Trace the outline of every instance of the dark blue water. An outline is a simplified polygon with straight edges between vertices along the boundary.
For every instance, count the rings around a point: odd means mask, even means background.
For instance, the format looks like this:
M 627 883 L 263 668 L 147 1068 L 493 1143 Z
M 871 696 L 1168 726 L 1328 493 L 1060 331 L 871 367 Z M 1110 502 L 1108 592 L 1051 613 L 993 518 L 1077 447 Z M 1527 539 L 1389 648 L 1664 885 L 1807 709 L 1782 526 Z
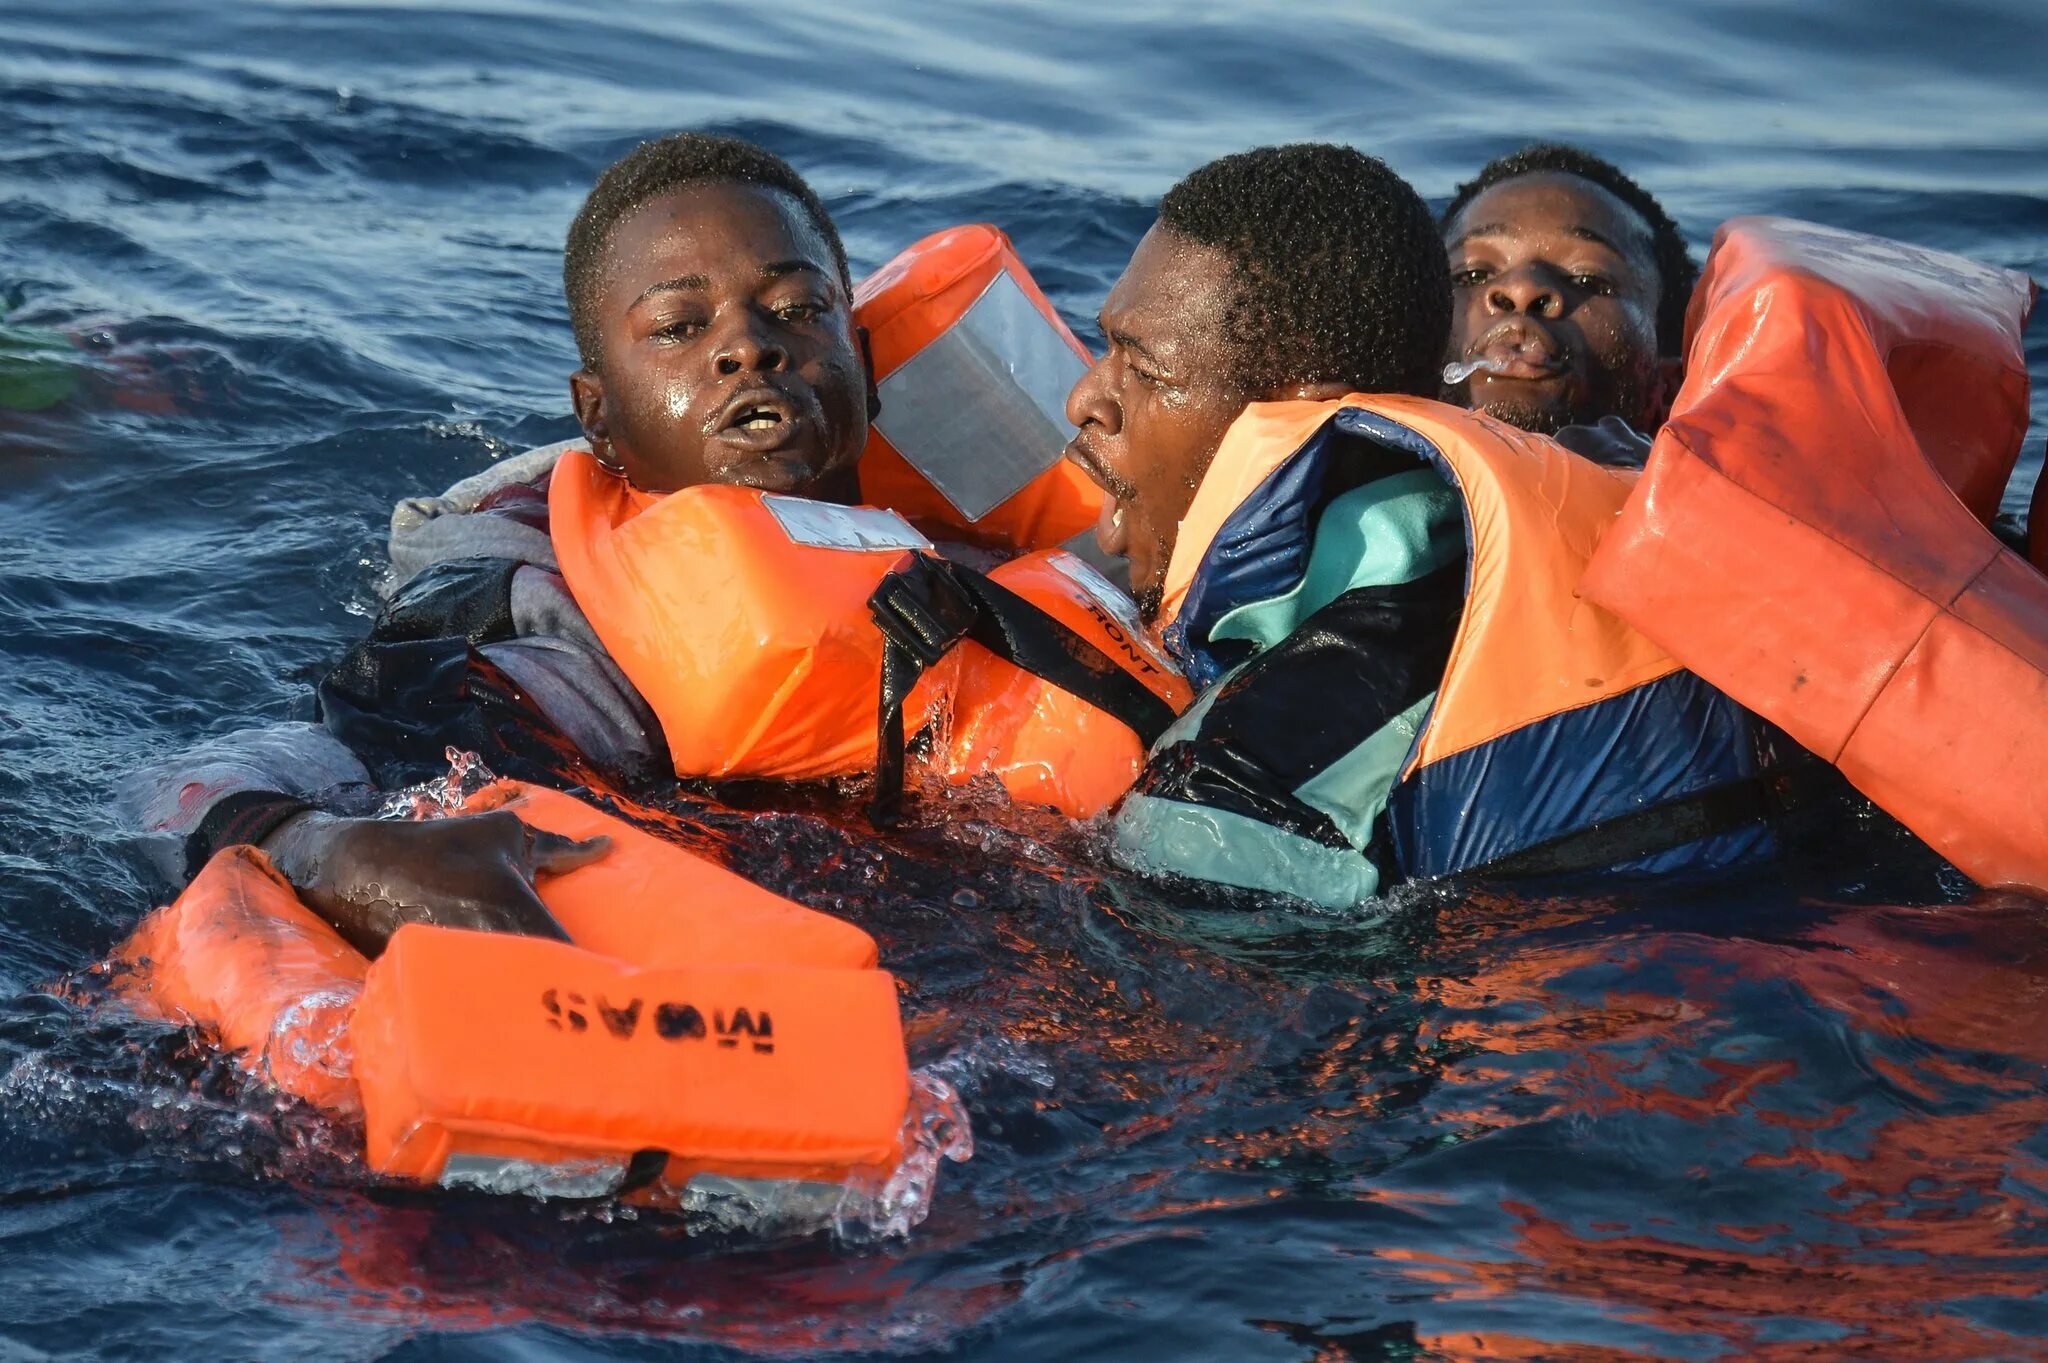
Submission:
M 1385 156 L 1438 200 L 1484 159 L 1531 137 L 1580 139 L 1640 174 L 1700 242 L 1724 216 L 1765 210 L 1883 232 L 2048 276 L 2048 20 L 2037 1 L 1829 7 L 1805 1 L 1534 6 L 1038 4 L 481 3 L 431 14 L 375 5 L 7 2 L 0 6 L 0 309 L 70 335 L 86 378 L 69 401 L 0 424 L 0 1358 L 615 1358 L 849 1355 L 982 1358 L 2001 1357 L 2048 1353 L 2048 922 L 2036 907 L 1987 899 L 1874 830 L 1875 851 L 1723 884 L 1538 901 L 1415 895 L 1353 920 L 1213 913 L 1101 874 L 1072 836 L 935 823 L 877 842 L 813 817 L 703 820 L 749 874 L 870 927 L 906 983 L 914 1058 L 955 1078 L 973 1111 L 980 1153 L 946 1172 L 931 1218 L 904 1242 L 741 1244 L 614 1212 L 405 1194 L 363 1180 L 339 1131 L 274 1103 L 168 1036 L 37 991 L 101 956 L 163 890 L 120 836 L 108 795 L 137 764 L 244 721 L 304 716 L 310 680 L 366 622 L 388 504 L 561 434 L 571 349 L 557 281 L 562 230 L 597 170 L 646 134 L 714 126 L 764 141 L 815 177 L 865 268 L 927 230 L 966 219 L 1000 222 L 1082 332 L 1162 190 L 1201 159 L 1263 140 L 1347 139 Z M 2014 504 L 2041 463 L 2038 418 Z

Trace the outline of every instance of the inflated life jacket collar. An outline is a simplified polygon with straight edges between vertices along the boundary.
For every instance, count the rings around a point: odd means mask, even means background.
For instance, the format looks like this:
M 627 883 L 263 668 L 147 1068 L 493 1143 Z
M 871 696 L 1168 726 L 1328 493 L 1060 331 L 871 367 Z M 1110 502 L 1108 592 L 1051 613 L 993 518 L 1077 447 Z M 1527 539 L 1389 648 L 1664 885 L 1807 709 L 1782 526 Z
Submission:
M 1372 477 L 1426 464 L 1452 474 L 1440 451 L 1424 435 L 1357 404 L 1367 399 L 1355 393 L 1339 399 L 1252 404 L 1226 434 L 1183 523 L 1170 564 L 1162 609 L 1164 641 L 1196 687 L 1206 687 L 1250 653 L 1244 640 L 1212 640 L 1211 632 L 1222 619 L 1243 605 L 1279 596 L 1301 583 L 1309 562 L 1317 514 L 1332 496 L 1362 481 L 1359 456 L 1370 459 Z

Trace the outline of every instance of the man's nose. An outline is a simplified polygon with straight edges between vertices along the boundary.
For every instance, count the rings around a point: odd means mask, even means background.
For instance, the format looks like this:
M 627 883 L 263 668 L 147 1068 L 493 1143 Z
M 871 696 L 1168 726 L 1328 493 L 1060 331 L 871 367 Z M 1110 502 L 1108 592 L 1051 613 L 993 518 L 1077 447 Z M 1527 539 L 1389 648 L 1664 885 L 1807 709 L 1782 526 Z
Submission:
M 728 325 L 718 339 L 714 352 L 717 371 L 723 376 L 743 372 L 766 372 L 788 368 L 789 352 L 772 334 L 765 321 L 751 309 L 745 309 Z
M 1065 409 L 1068 420 L 1078 429 L 1093 425 L 1111 435 L 1120 431 L 1120 410 L 1111 395 L 1107 372 L 1112 360 L 1105 356 L 1093 363 L 1075 383 L 1068 396 Z
M 1490 281 L 1487 297 L 1489 311 L 1498 314 L 1523 314 L 1543 318 L 1557 318 L 1564 312 L 1564 292 L 1548 271 L 1530 267 L 1505 273 Z

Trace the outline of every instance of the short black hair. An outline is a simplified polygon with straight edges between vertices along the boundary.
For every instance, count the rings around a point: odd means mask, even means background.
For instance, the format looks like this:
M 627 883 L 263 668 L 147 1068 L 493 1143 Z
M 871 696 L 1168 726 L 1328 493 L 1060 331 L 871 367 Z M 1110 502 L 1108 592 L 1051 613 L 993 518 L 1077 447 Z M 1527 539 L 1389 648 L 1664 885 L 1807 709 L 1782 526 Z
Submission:
M 1441 227 L 1446 228 L 1477 195 L 1506 181 L 1537 173 L 1561 173 L 1580 178 L 1608 191 L 1642 218 L 1648 229 L 1660 286 L 1656 325 L 1659 348 L 1666 355 L 1678 355 L 1683 349 L 1685 313 L 1700 272 L 1680 229 L 1653 195 L 1613 164 L 1585 150 L 1565 144 L 1533 144 L 1487 163 L 1473 180 L 1460 185 L 1442 216 Z
M 594 369 L 602 357 L 601 332 L 591 312 L 591 301 L 610 236 L 621 221 L 651 199 L 697 184 L 729 181 L 786 192 L 797 201 L 827 241 L 842 280 L 850 286 L 850 273 L 841 237 L 821 201 L 801 175 L 782 158 L 742 138 L 686 130 L 642 143 L 602 172 L 569 228 L 563 266 L 565 292 L 583 366 Z
M 1380 160 L 1346 146 L 1306 143 L 1262 147 L 1222 157 L 1195 170 L 1170 190 L 1159 204 L 1159 227 L 1227 256 L 1237 286 L 1227 323 L 1241 390 L 1254 397 L 1298 384 L 1340 382 L 1357 391 L 1436 396 L 1450 325 L 1450 285 L 1445 251 L 1428 207 L 1412 187 Z

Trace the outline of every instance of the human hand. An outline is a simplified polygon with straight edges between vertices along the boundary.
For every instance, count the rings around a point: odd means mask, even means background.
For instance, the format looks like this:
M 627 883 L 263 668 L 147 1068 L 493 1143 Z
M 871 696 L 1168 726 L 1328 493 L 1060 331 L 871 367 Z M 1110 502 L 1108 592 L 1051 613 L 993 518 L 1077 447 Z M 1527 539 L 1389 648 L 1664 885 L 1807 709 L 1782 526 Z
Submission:
M 375 957 L 399 925 L 414 922 L 570 940 L 533 887 L 537 874 L 560 874 L 597 860 L 609 850 L 611 840 L 601 836 L 579 841 L 533 828 L 506 810 L 415 822 L 339 818 L 317 813 L 296 815 L 263 841 L 263 850 L 300 893 L 301 899 L 366 956 Z

